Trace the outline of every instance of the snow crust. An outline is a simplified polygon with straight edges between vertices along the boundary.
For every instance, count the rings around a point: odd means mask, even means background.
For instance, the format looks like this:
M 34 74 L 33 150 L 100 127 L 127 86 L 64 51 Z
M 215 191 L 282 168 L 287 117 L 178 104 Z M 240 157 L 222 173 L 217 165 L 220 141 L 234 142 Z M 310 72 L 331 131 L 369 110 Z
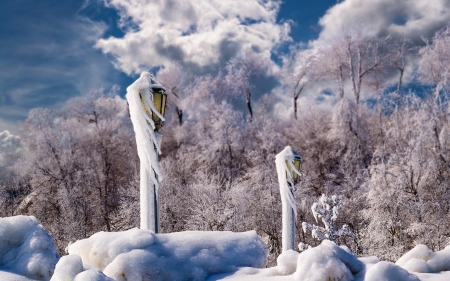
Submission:
M 0 267 L 2 270 L 9 271 L 34 279 L 41 280 L 49 280 L 53 273 L 56 264 L 59 258 L 56 247 L 52 238 L 39 223 L 35 217 L 31 216 L 17 216 L 13 217 L 0 218 Z
M 264 266 L 266 261 L 267 249 L 261 238 L 253 231 L 241 233 L 225 232 L 199 232 L 193 231 L 165 234 L 155 234 L 149 230 L 135 228 L 127 231 L 114 233 L 108 232 L 99 232 L 89 238 L 78 241 L 68 246 L 69 256 L 63 257 L 56 267 L 55 280 L 111 280 L 100 278 L 101 270 L 107 277 L 117 280 L 204 280 L 211 275 L 236 271 L 240 268 L 245 267 L 259 268 Z M 98 268 L 98 273 L 94 272 L 91 268 Z M 61 276 L 74 279 L 58 279 Z M 83 274 L 85 279 L 81 278 L 79 274 Z M 90 268 L 90 272 L 85 271 Z M 88 277 L 90 273 L 93 277 Z

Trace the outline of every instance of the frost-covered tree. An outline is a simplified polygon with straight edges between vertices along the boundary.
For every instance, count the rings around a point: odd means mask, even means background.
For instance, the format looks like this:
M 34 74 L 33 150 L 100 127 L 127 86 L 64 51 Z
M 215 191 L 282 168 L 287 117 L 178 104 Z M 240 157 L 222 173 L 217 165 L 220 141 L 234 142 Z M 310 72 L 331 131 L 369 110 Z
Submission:
M 283 65 L 279 73 L 280 80 L 283 86 L 286 90 L 291 96 L 293 101 L 294 114 L 294 118 L 298 119 L 297 113 L 298 107 L 297 101 L 300 95 L 304 89 L 308 84 L 310 79 L 312 63 L 314 59 L 314 54 L 307 50 L 292 50 L 290 55 L 284 59 Z
M 339 196 L 334 195 L 330 198 L 323 194 L 322 195 L 318 202 L 314 203 L 311 208 L 314 217 L 317 223 L 320 218 L 325 227 L 316 226 L 316 225 L 305 222 L 302 223 L 302 227 L 305 234 L 309 229 L 312 233 L 312 237 L 322 241 L 326 239 L 334 242 L 337 244 L 341 237 L 354 237 L 354 234 L 349 230 L 349 226 L 345 223 L 341 228 L 337 229 L 336 225 L 336 221 L 340 211 L 344 208 L 344 204 L 340 200 Z
M 174 62 L 163 69 L 159 71 L 156 78 L 166 89 L 168 96 L 167 106 L 169 112 L 165 115 L 169 118 L 172 113 L 169 111 L 174 111 L 176 115 L 176 119 L 180 127 L 183 123 L 183 106 L 182 102 L 185 95 L 185 92 L 189 90 L 189 84 L 191 76 L 183 67 L 179 62 Z
M 448 26 L 436 33 L 435 37 L 431 40 L 427 42 L 427 45 L 420 49 L 419 52 L 421 59 L 418 70 L 420 79 L 425 83 L 435 85 L 436 89 L 436 96 L 444 87 L 448 86 L 448 81 L 450 77 L 450 26 Z
M 363 87 L 370 84 L 372 76 L 381 71 L 385 68 L 387 59 L 387 53 L 385 49 L 386 40 L 373 39 L 364 37 L 364 28 L 348 29 L 344 28 L 340 36 L 328 41 L 328 44 L 319 48 L 317 54 L 314 65 L 315 76 L 317 80 L 333 80 L 337 82 L 339 90 L 339 96 L 341 100 L 344 97 L 346 81 L 350 81 L 350 86 L 355 98 L 356 104 L 359 104 Z
M 60 250 L 64 249 L 68 242 L 83 238 L 101 230 L 111 231 L 130 227 L 129 223 L 118 225 L 117 214 L 123 203 L 123 195 L 133 193 L 129 190 L 137 188 L 135 179 L 137 162 L 127 111 L 126 102 L 120 97 L 96 94 L 83 98 L 78 98 L 70 101 L 67 107 L 62 110 L 34 109 L 25 122 L 22 137 L 24 153 L 22 159 L 13 168 L 23 179 L 27 179 L 30 191 L 20 198 L 15 213 L 35 215 L 56 240 Z
M 245 99 L 249 115 L 249 121 L 252 122 L 253 118 L 252 95 L 252 91 L 251 78 L 259 75 L 266 71 L 264 58 L 261 57 L 261 54 L 258 54 L 251 49 L 247 49 L 239 54 L 228 62 L 227 67 L 228 74 L 226 78 L 227 78 L 230 92 L 239 97 L 245 96 Z

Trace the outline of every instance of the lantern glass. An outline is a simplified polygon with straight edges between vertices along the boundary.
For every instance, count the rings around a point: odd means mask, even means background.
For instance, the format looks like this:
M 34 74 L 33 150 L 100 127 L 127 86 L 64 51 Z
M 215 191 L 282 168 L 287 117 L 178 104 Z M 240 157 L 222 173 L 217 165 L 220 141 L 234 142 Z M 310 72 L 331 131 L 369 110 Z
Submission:
M 165 94 L 164 90 L 160 88 L 154 88 L 152 89 L 153 93 L 153 102 L 156 109 L 163 116 L 165 116 L 165 111 L 167 98 L 167 94 Z M 155 123 L 156 130 L 158 130 L 163 127 L 163 122 L 158 115 L 153 112 L 152 115 L 152 119 Z
M 295 167 L 298 171 L 301 171 L 301 166 L 303 161 L 302 160 L 302 156 L 301 158 L 300 154 L 295 151 L 293 151 L 294 155 L 294 158 L 293 163 Z M 294 186 L 299 180 L 299 176 L 296 172 L 292 170 L 290 165 L 289 164 L 287 160 L 286 162 L 287 168 L 290 173 L 292 174 L 293 180 L 293 181 Z M 288 176 L 288 172 L 287 175 L 285 176 Z

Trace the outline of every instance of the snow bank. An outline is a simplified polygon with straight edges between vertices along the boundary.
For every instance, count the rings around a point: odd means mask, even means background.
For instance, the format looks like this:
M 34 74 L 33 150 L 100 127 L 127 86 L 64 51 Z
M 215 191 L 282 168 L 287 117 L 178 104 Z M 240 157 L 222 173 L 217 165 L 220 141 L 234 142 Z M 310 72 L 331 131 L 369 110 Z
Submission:
M 443 250 L 434 253 L 430 251 L 426 245 L 420 244 L 408 252 L 399 259 L 396 264 L 411 272 L 424 273 L 437 273 L 450 270 L 450 246 L 448 246 Z
M 352 254 L 339 247 L 334 243 L 328 240 L 325 240 L 318 246 L 307 250 L 298 255 L 297 270 L 294 275 L 296 281 L 312 281 L 331 280 L 350 281 L 354 280 L 354 275 L 357 274 L 365 269 L 365 265 Z
M 59 258 L 55 245 L 52 238 L 38 222 L 36 218 L 31 216 L 17 216 L 13 217 L 0 218 L 0 268 L 35 279 L 42 280 L 49 280 L 54 271 L 55 265 Z
M 366 273 L 364 281 L 392 281 L 396 280 L 403 281 L 421 281 L 418 277 L 410 273 L 406 270 L 392 263 L 384 261 L 381 261 L 372 266 Z
M 155 234 L 148 230 L 132 229 L 127 231 L 114 233 L 108 232 L 99 232 L 89 238 L 75 242 L 68 247 L 69 254 L 81 257 L 82 263 L 76 258 L 63 258 L 56 268 L 55 275 L 62 276 L 65 270 L 73 272 L 79 271 L 82 267 L 95 267 L 103 271 L 105 275 L 117 281 L 122 280 L 159 280 L 204 280 L 210 275 L 236 271 L 242 267 L 264 267 L 266 260 L 266 247 L 261 238 L 253 231 L 241 233 L 225 232 L 197 232 L 193 231 L 165 234 Z M 79 274 L 88 274 L 80 271 L 75 280 L 80 279 Z M 105 279 L 82 279 L 86 280 L 107 280 Z M 74 278 L 73 274 L 69 277 Z

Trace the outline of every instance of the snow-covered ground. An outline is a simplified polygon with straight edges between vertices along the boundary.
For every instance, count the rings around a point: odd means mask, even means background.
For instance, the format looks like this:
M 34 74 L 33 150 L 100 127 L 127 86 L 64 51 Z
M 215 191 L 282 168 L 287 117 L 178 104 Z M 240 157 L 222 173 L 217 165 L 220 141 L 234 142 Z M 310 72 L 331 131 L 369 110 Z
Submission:
M 215 281 L 219 280 L 298 281 L 313 281 L 330 280 L 351 281 L 450 281 L 450 246 L 441 251 L 432 253 L 425 245 L 418 245 L 399 259 L 396 264 L 379 260 L 375 257 L 356 258 L 346 247 L 340 247 L 327 239 L 320 245 L 300 253 L 290 250 L 286 251 L 278 257 L 276 267 L 264 268 L 267 252 L 261 238 L 253 231 L 243 233 L 221 232 L 185 232 L 165 234 L 155 234 L 149 230 L 131 229 L 127 231 L 114 233 L 100 232 L 86 239 L 80 240 L 68 246 L 68 254 L 60 259 L 52 239 L 34 217 L 19 216 L 0 219 L 0 281 L 54 280 L 58 281 L 157 280 L 202 280 Z

